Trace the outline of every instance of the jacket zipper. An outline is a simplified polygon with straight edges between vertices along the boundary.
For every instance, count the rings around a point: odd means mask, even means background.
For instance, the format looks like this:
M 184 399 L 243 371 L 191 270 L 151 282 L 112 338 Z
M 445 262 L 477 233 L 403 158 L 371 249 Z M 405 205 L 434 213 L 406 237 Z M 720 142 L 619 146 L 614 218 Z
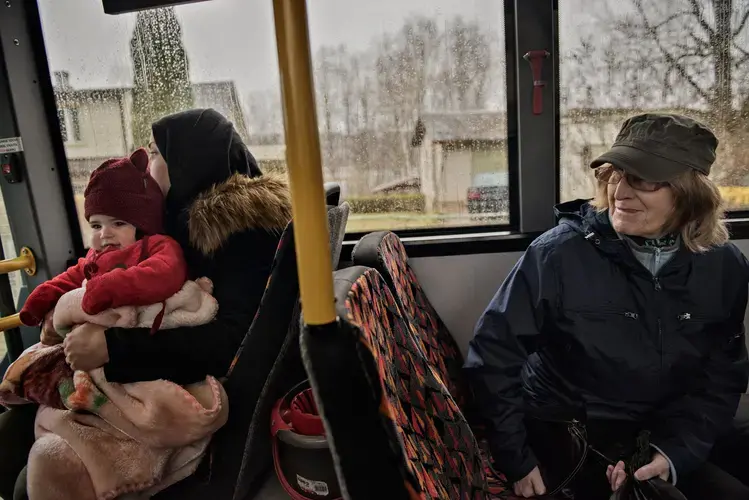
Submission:
M 717 321 L 717 318 L 715 317 L 696 315 L 692 313 L 686 312 L 687 313 L 682 313 L 677 316 L 677 319 L 682 322 L 688 321 L 698 323 L 707 323 L 713 321 Z
M 571 312 L 582 314 L 601 314 L 619 316 L 623 316 L 628 319 L 632 319 L 637 320 L 639 317 L 638 313 L 629 311 L 622 311 L 602 309 L 570 309 Z
M 663 372 L 664 368 L 663 363 L 664 365 L 663 357 L 664 359 L 663 339 L 662 322 L 660 316 L 657 319 L 658 340 L 660 355 L 660 369 L 658 379 L 659 388 L 662 384 Z M 654 288 L 656 292 L 660 292 L 662 288 L 659 277 L 655 274 L 653 277 L 654 284 Z

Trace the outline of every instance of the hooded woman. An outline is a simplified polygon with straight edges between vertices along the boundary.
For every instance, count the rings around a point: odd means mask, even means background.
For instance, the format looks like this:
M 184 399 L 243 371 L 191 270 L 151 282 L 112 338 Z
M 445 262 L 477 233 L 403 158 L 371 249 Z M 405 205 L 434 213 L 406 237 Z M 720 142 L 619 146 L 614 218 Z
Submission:
M 66 339 L 66 353 L 73 368 L 87 370 L 103 365 L 109 381 L 123 383 L 164 378 L 181 385 L 203 380 L 206 375 L 224 376 L 257 310 L 268 278 L 280 235 L 291 218 L 290 196 L 286 183 L 276 177 L 262 174 L 255 160 L 229 121 L 213 109 L 196 109 L 168 116 L 153 124 L 153 140 L 150 145 L 150 172 L 166 197 L 165 229 L 183 248 L 191 278 L 206 276 L 212 280 L 219 311 L 215 321 L 201 327 L 179 328 L 152 336 L 148 330 L 113 328 L 105 331 L 92 325 L 81 327 Z
M 202 326 L 177 328 L 152 335 L 149 329 L 105 328 L 91 324 L 80 325 L 65 338 L 65 356 L 73 369 L 88 370 L 103 366 L 108 381 L 122 383 L 164 379 L 183 385 L 203 380 L 208 375 L 225 376 L 260 303 L 270 272 L 276 249 L 283 230 L 291 218 L 290 194 L 286 183 L 277 177 L 263 174 L 248 149 L 227 119 L 213 109 L 196 109 L 167 116 L 152 125 L 153 140 L 150 146 L 150 171 L 166 198 L 165 232 L 179 243 L 183 250 L 190 279 L 206 276 L 212 280 L 219 310 L 215 320 Z M 0 497 L 12 498 L 13 485 L 33 441 L 34 407 L 19 409 L 0 414 Z

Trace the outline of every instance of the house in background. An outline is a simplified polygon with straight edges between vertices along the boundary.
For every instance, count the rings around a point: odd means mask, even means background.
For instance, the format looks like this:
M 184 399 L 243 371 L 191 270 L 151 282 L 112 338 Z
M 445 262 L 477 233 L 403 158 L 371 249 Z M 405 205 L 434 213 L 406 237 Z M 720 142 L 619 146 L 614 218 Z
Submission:
M 417 152 L 421 192 L 425 195 L 426 212 L 467 212 L 469 194 L 499 188 L 499 193 L 507 193 L 509 184 L 507 146 L 507 133 L 506 114 L 501 112 L 471 111 L 447 113 L 423 113 L 413 132 L 412 146 Z M 576 108 L 567 110 L 560 117 L 560 199 L 566 200 L 591 197 L 594 193 L 594 178 L 589 168 L 590 162 L 608 149 L 615 139 L 621 125 L 627 117 L 644 111 L 626 108 L 598 109 Z M 663 110 L 663 112 L 680 112 L 694 115 L 696 112 L 681 110 Z M 537 147 L 555 147 L 550 142 Z
M 71 179 L 76 193 L 82 193 L 91 171 L 108 158 L 128 155 L 137 146 L 133 143 L 132 122 L 133 90 L 129 87 L 94 89 L 75 89 L 70 85 L 68 71 L 56 71 L 54 75 L 54 92 L 57 105 L 61 133 L 64 143 Z M 233 122 L 235 127 L 244 140 L 248 139 L 246 123 L 234 82 L 225 81 L 192 84 L 195 108 L 214 108 Z
M 506 114 L 501 112 L 469 111 L 470 112 L 426 113 L 422 114 L 416 124 L 411 145 L 416 150 L 421 192 L 425 196 L 425 212 L 467 212 L 468 188 L 486 186 L 508 186 L 507 131 Z

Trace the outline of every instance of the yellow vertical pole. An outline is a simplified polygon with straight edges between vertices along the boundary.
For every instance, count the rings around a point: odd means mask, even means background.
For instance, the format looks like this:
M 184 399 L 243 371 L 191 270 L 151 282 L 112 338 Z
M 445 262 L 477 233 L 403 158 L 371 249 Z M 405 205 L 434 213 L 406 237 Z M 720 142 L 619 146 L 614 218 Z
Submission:
M 319 138 L 317 123 L 306 7 L 306 0 L 274 0 L 274 14 L 285 123 L 286 153 L 291 191 L 300 291 L 305 323 L 309 325 L 325 325 L 336 321 L 330 250 Z

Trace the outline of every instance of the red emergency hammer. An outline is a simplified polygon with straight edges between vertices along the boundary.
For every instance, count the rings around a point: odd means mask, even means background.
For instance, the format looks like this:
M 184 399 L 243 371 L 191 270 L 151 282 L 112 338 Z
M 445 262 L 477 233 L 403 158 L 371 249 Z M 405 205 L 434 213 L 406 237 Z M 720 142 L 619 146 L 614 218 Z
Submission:
M 522 57 L 530 63 L 533 77 L 533 95 L 532 106 L 534 115 L 540 115 L 543 110 L 542 93 L 546 83 L 542 78 L 543 60 L 551 55 L 545 50 L 531 50 Z

